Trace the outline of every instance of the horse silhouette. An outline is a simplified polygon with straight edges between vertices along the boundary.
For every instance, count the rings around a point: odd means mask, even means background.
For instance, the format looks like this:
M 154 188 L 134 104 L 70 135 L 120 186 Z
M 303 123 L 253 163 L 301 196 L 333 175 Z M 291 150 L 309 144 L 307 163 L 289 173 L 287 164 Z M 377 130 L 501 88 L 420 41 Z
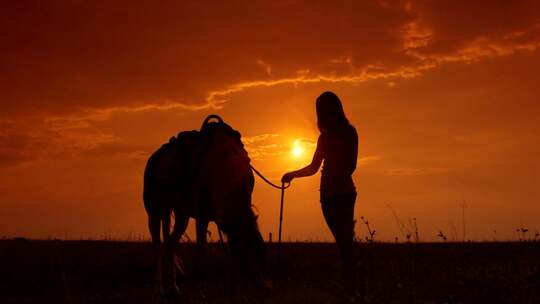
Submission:
M 251 198 L 254 185 L 254 177 L 250 167 L 250 160 L 241 140 L 240 133 L 231 128 L 218 115 L 210 115 L 204 121 L 200 131 L 189 131 L 181 132 L 156 151 L 148 160 L 144 176 L 144 191 L 143 196 L 145 208 L 148 215 L 148 224 L 155 253 L 156 265 L 156 278 L 155 295 L 175 294 L 179 292 L 176 282 L 177 269 L 183 269 L 175 254 L 178 242 L 186 229 L 190 218 L 195 218 L 197 244 L 202 253 L 205 251 L 207 229 L 209 221 L 214 221 L 220 230 L 226 234 L 228 243 L 233 261 L 232 265 L 247 264 L 259 270 L 263 269 L 265 261 L 264 254 L 264 243 L 257 224 L 257 218 L 253 212 Z M 171 233 L 170 226 L 172 212 L 175 217 L 174 226 Z M 160 232 L 162 233 L 164 247 L 162 247 Z M 218 122 L 210 122 L 214 118 Z

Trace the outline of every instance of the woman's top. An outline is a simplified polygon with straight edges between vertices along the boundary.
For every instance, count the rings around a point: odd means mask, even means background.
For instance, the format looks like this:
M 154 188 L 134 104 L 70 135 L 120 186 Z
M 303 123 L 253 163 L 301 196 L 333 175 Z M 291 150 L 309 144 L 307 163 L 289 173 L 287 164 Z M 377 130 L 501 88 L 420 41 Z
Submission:
M 356 168 L 358 151 L 358 136 L 354 126 L 348 125 L 335 130 L 323 132 L 319 137 L 315 154 L 320 153 L 315 157 L 322 157 L 324 161 L 321 173 L 321 182 L 320 186 L 321 198 L 328 198 L 343 194 L 348 194 L 357 192 L 352 178 L 352 175 Z

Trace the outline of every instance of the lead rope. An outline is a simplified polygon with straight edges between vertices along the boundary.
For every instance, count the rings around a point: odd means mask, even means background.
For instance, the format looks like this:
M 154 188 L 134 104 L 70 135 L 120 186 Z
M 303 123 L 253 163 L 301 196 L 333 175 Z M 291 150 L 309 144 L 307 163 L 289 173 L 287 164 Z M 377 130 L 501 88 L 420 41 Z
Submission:
M 279 262 L 281 259 L 281 245 L 282 227 L 283 217 L 284 197 L 285 192 L 286 186 L 285 188 L 285 183 L 282 182 L 281 191 L 280 213 L 279 218 L 279 223 L 278 240 L 277 259 Z M 290 186 L 290 182 L 287 186 L 288 187 Z
M 290 183 L 286 183 L 282 182 L 280 187 L 270 181 L 251 165 L 250 164 L 251 169 L 264 181 L 271 186 L 277 189 L 280 189 L 281 191 L 280 211 L 279 218 L 278 240 L 277 255 L 277 257 L 279 262 L 281 255 L 281 242 L 282 230 L 283 214 L 284 200 L 285 190 L 290 187 Z

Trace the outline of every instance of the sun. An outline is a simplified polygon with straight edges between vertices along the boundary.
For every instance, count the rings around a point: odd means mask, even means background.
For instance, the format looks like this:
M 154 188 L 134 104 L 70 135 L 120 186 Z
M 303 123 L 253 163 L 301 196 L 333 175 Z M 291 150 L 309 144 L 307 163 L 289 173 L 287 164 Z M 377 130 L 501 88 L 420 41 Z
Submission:
M 294 158 L 299 158 L 304 154 L 304 150 L 301 144 L 300 140 L 295 140 L 293 144 L 293 149 L 292 147 L 291 153 Z

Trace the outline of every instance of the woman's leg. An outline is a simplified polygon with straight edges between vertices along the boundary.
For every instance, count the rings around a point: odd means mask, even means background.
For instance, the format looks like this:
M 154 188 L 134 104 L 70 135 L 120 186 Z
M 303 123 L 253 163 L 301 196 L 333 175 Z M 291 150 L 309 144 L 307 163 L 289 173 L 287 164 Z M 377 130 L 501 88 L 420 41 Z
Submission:
M 353 242 L 354 244 L 354 209 L 356 194 L 351 194 L 347 195 L 343 195 L 329 200 L 323 200 L 322 203 L 323 214 L 328 225 L 336 241 L 340 252 L 341 266 L 344 284 L 345 288 L 351 291 L 355 288 L 356 282 L 355 259 Z

